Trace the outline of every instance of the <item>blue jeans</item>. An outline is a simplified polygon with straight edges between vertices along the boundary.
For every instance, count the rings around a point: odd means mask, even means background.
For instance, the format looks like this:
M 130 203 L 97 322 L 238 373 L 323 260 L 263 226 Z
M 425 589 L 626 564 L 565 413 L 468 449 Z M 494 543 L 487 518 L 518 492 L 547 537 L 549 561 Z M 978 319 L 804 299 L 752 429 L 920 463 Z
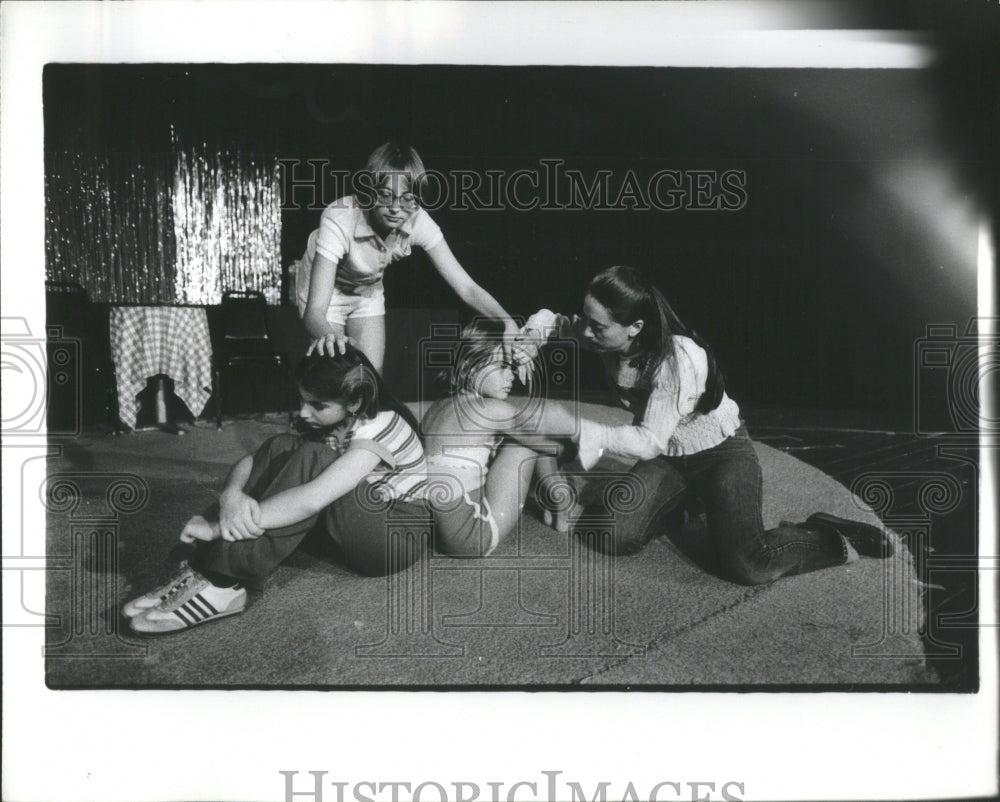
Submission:
M 638 462 L 630 472 L 645 490 L 646 502 L 635 512 L 616 515 L 613 537 L 609 544 L 617 555 L 632 554 L 642 549 L 649 541 L 666 533 L 677 510 L 688 491 L 700 496 L 705 506 L 708 535 L 725 578 L 736 583 L 751 585 L 766 583 L 787 575 L 799 574 L 846 563 L 848 555 L 846 544 L 837 534 L 787 525 L 765 531 L 762 516 L 762 476 L 759 462 L 745 427 L 741 426 L 735 434 L 715 447 L 694 454 L 677 457 L 662 456 Z

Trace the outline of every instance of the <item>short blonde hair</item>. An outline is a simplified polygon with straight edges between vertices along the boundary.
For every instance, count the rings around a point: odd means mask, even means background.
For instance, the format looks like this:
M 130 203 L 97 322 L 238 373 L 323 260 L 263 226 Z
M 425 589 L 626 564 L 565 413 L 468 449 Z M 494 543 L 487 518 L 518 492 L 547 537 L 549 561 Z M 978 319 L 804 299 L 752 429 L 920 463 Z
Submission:
M 443 376 L 452 394 L 463 392 L 471 392 L 474 388 L 475 377 L 491 362 L 498 347 L 502 347 L 505 328 L 504 322 L 495 318 L 478 318 L 462 329 L 456 350 L 454 367 Z
M 410 191 L 419 197 L 423 186 L 426 172 L 422 160 L 416 150 L 411 146 L 393 142 L 386 142 L 374 150 L 367 160 L 365 170 L 374 178 L 374 186 L 378 186 L 393 174 L 401 174 L 406 176 Z

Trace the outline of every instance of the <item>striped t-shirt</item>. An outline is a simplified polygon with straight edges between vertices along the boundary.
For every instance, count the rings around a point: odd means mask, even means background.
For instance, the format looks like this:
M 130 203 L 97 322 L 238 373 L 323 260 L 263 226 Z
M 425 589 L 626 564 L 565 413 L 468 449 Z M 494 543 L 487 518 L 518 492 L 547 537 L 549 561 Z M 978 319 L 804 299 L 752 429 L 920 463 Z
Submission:
M 380 458 L 379 464 L 366 479 L 377 496 L 386 500 L 422 500 L 428 482 L 427 466 L 421 441 L 410 425 L 396 411 L 384 411 L 369 419 L 359 420 L 348 433 L 346 445 L 348 449 L 361 448 L 371 451 Z M 327 442 L 333 449 L 341 451 L 340 443 L 331 437 Z

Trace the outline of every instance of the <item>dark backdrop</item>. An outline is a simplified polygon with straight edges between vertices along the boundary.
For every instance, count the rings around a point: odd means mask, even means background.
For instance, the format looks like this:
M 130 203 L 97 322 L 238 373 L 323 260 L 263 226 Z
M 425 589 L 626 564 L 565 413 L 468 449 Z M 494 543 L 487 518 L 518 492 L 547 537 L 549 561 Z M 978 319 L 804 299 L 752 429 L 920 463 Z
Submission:
M 152 153 L 169 152 L 171 125 L 185 144 L 238 148 L 283 160 L 286 191 L 293 177 L 299 186 L 283 205 L 282 250 L 285 265 L 299 256 L 327 198 L 309 182 L 312 159 L 321 169 L 356 170 L 376 145 L 390 138 L 413 142 L 429 168 L 441 171 L 543 170 L 540 159 L 558 159 L 590 179 L 600 170 L 610 171 L 613 190 L 631 169 L 642 183 L 657 170 L 739 170 L 745 175 L 745 204 L 737 210 L 463 210 L 446 207 L 432 212 L 462 264 L 514 314 L 526 314 L 542 306 L 575 312 L 589 276 L 612 263 L 633 264 L 652 275 L 682 318 L 715 345 L 733 397 L 747 405 L 774 405 L 864 411 L 891 425 L 907 425 L 913 405 L 914 345 L 931 322 L 963 325 L 975 312 L 975 242 L 946 217 L 976 201 L 976 169 L 961 130 L 981 124 L 977 97 L 955 99 L 940 71 L 878 70 L 721 70 L 527 67 L 523 68 L 273 65 L 49 65 L 44 80 L 46 149 Z M 386 286 L 391 307 L 436 308 L 456 303 L 421 254 L 391 266 Z

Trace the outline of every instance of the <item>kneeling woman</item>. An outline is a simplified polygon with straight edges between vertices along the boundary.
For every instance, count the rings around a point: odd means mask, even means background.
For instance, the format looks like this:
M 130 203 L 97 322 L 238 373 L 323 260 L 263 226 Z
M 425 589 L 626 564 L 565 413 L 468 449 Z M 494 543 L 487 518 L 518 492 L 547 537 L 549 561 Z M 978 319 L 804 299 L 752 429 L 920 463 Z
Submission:
M 368 359 L 350 346 L 345 354 L 336 356 L 310 355 L 299 365 L 295 374 L 302 400 L 299 434 L 276 435 L 233 466 L 219 499 L 217 515 L 191 517 L 180 535 L 182 542 L 200 541 L 194 555 L 170 582 L 127 603 L 122 611 L 136 633 L 172 632 L 243 611 L 247 601 L 246 585 L 260 585 L 299 545 L 310 530 L 321 525 L 337 560 L 356 573 L 369 576 L 385 575 L 409 567 L 420 555 L 420 548 L 393 549 L 387 539 L 386 514 L 392 509 L 431 519 L 421 499 L 427 482 L 425 459 L 412 414 L 389 395 Z
M 638 460 L 631 472 L 645 490 L 646 503 L 633 514 L 618 516 L 612 547 L 617 554 L 632 554 L 666 531 L 670 517 L 689 491 L 698 495 L 704 502 L 709 535 L 728 579 L 744 584 L 766 583 L 782 577 L 846 563 L 862 555 L 884 558 L 892 554 L 892 543 L 878 527 L 822 513 L 813 514 L 804 522 L 765 530 L 762 518 L 762 476 L 759 462 L 735 402 L 726 395 L 722 376 L 709 346 L 679 320 L 659 290 L 633 268 L 617 266 L 603 271 L 592 280 L 583 303 L 583 315 L 573 320 L 545 310 L 532 316 L 523 329 L 522 341 L 529 354 L 553 332 L 577 337 L 583 346 L 599 353 L 620 406 L 635 412 L 633 425 L 608 426 L 582 420 L 577 438 L 581 463 L 588 469 L 606 452 Z

